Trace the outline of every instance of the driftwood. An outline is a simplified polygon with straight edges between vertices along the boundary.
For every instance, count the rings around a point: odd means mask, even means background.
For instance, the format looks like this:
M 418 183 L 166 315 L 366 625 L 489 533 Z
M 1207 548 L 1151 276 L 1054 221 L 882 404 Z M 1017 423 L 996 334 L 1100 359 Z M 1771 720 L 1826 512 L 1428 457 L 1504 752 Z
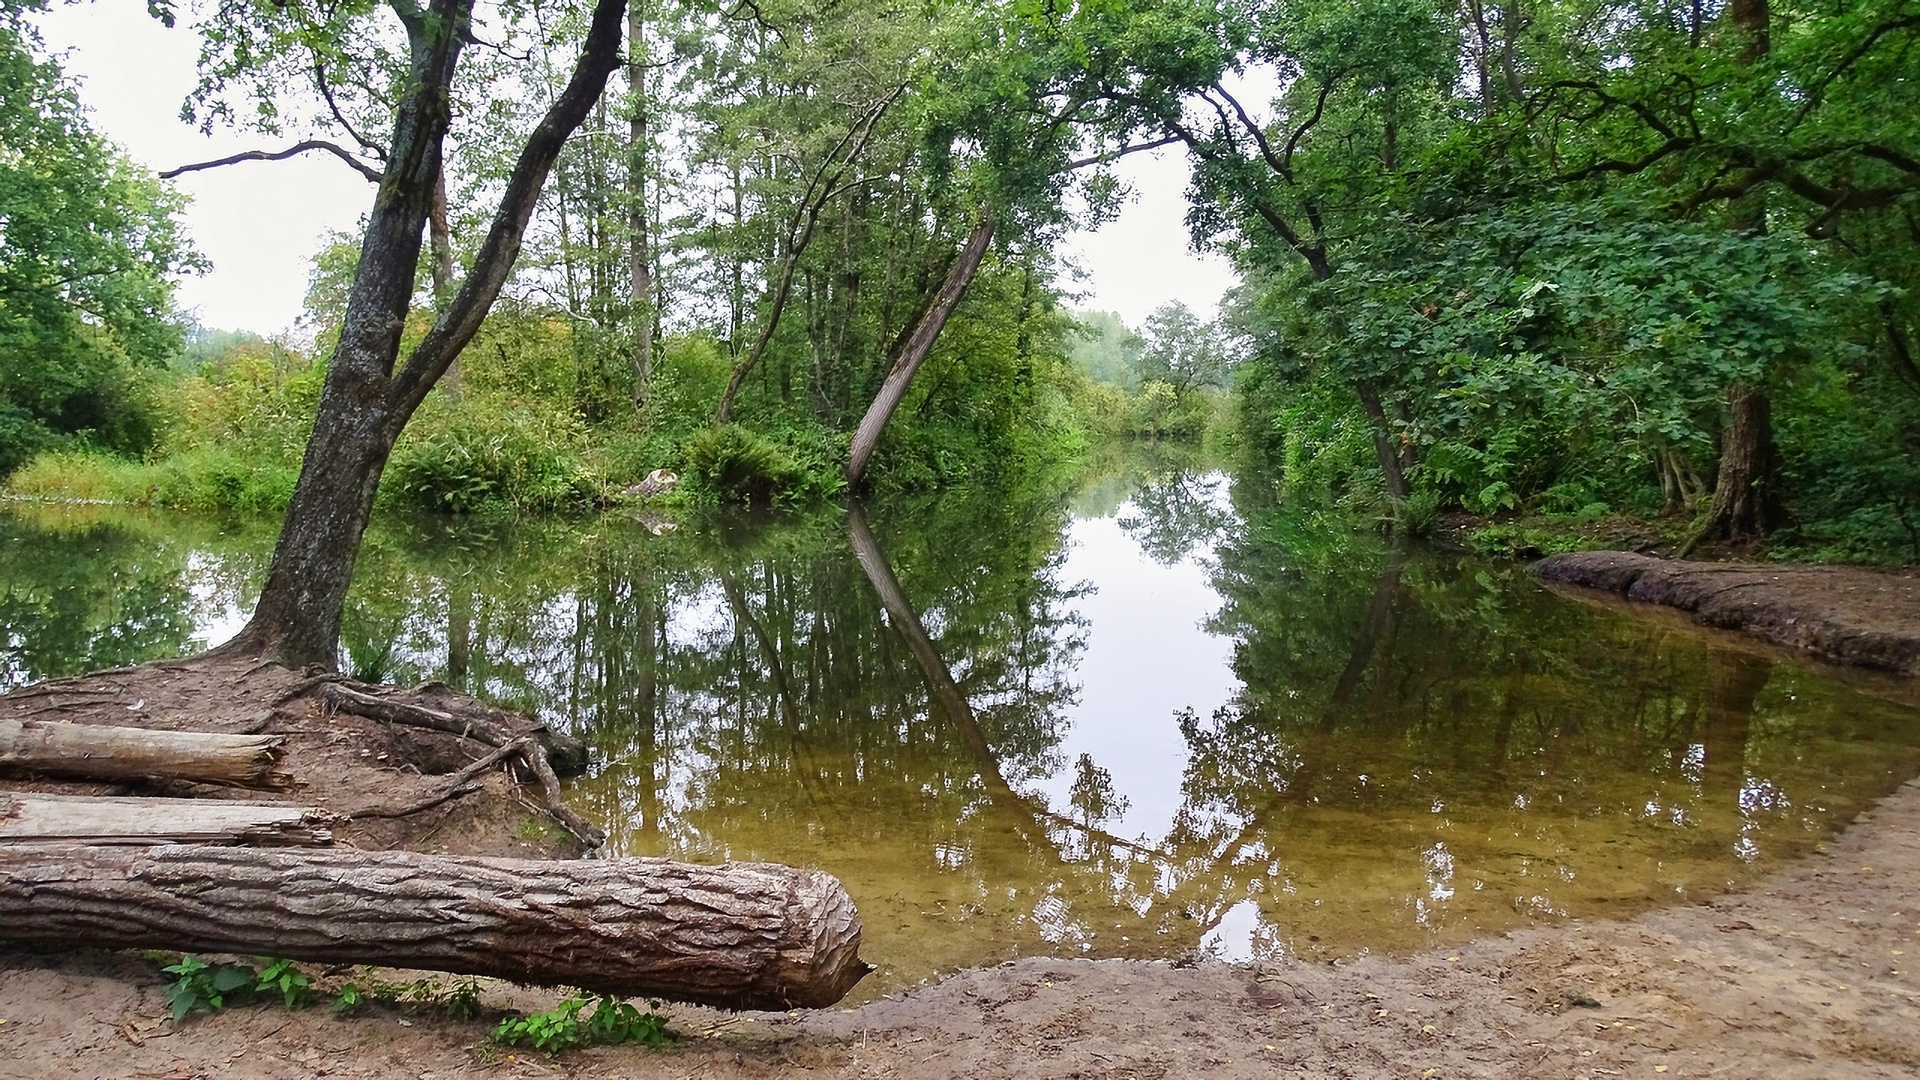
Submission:
M 861 928 L 852 902 L 832 875 L 769 864 L 694 865 L 649 858 L 549 861 L 433 856 L 407 852 L 309 851 L 200 846 L 124 848 L 0 844 L 0 939 L 269 955 L 327 963 L 362 963 L 498 977 L 529 984 L 577 986 L 592 991 L 754 1009 L 831 1006 L 870 969 L 857 956 Z
M 318 809 L 283 803 L 183 799 L 68 796 L 0 791 L 0 846 L 49 843 L 136 846 L 175 844 L 239 844 L 263 846 L 322 846 L 331 844 L 330 815 Z
M 292 776 L 276 770 L 284 738 L 272 735 L 237 735 L 0 718 L 0 768 L 105 780 L 168 778 L 282 791 L 292 785 Z

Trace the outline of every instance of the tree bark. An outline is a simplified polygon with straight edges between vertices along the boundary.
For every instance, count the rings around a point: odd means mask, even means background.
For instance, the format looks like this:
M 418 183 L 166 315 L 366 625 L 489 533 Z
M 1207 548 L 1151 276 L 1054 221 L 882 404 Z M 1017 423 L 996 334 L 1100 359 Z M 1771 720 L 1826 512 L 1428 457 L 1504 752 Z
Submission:
M 1737 542 L 1764 537 L 1781 519 L 1777 485 L 1777 454 L 1771 435 L 1770 402 L 1763 390 L 1742 383 L 1729 387 L 1727 394 L 1731 418 L 1723 437 L 1713 507 L 1700 539 L 1724 542 Z
M 100 779 L 164 778 L 278 790 L 292 787 L 292 776 L 276 770 L 284 737 L 268 735 L 256 736 L 158 730 L 48 721 L 0 720 L 0 768 Z
M 770 864 L 699 866 L 649 858 L 566 862 L 435 856 L 406 852 L 304 851 L 193 846 L 136 849 L 0 846 L 0 939 L 266 955 L 326 963 L 363 963 L 495 977 L 528 984 L 570 986 L 624 996 L 649 996 L 741 1010 L 831 1006 L 870 969 L 857 955 L 861 926 L 850 898 L 832 875 Z
M 1400 456 L 1392 442 L 1392 433 L 1378 391 L 1370 385 L 1361 384 L 1355 387 L 1368 419 L 1376 452 L 1388 494 L 1396 503 L 1409 498 L 1410 487 L 1406 479 Z
M 647 177 L 649 165 L 649 105 L 645 85 L 646 57 L 644 0 L 631 0 L 627 23 L 628 51 L 627 75 L 631 99 L 627 188 L 629 225 L 630 317 L 633 337 L 631 401 L 636 408 L 644 403 L 651 377 L 654 313 Z
M 995 225 L 990 207 L 983 206 L 977 223 L 948 272 L 938 293 L 902 346 L 880 388 L 852 438 L 846 476 L 849 486 L 857 488 L 885 427 L 904 396 L 911 381 L 928 356 L 948 320 L 974 280 L 989 248 Z
M 340 620 L 348 586 L 382 471 L 404 425 L 479 327 L 510 273 L 545 179 L 567 138 L 583 121 L 618 64 L 625 0 L 597 0 L 585 43 L 571 79 L 527 140 L 507 181 L 495 217 L 464 282 L 398 372 L 395 368 L 450 113 L 451 86 L 462 43 L 469 37 L 473 0 L 436 0 L 425 14 L 401 8 L 413 65 L 397 115 L 385 174 L 368 221 L 336 352 L 329 365 L 312 435 L 254 615 L 239 635 L 216 651 L 228 655 L 258 656 L 296 666 L 337 667 Z
M 1688 548 L 1700 540 L 1738 543 L 1762 538 L 1782 519 L 1777 480 L 1777 459 L 1771 432 L 1770 402 L 1763 386 L 1735 382 L 1725 390 L 1731 421 L 1723 434 L 1718 477 L 1708 520 Z M 1731 0 L 1725 14 L 1738 38 L 1738 61 L 1743 65 L 1753 65 L 1765 57 L 1770 49 L 1770 0 Z M 1739 232 L 1765 233 L 1767 202 L 1764 186 L 1758 186 L 1732 204 L 1730 227 Z
M 72 796 L 0 792 L 0 847 L 23 844 L 75 844 L 131 846 L 178 844 L 235 844 L 274 847 L 331 845 L 331 815 L 319 809 L 283 803 L 187 799 Z

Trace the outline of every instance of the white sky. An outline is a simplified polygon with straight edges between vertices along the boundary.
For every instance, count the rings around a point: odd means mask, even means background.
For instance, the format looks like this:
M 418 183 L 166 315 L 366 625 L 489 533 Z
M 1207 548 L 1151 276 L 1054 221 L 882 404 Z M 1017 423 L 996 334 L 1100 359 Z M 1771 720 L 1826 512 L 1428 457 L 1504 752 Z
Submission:
M 372 186 L 342 163 L 322 153 L 279 162 L 240 164 L 184 176 L 175 183 L 194 200 L 185 214 L 189 233 L 213 266 L 209 274 L 182 283 L 179 302 L 209 327 L 272 333 L 291 327 L 301 314 L 310 259 L 327 229 L 353 230 L 371 200 Z M 57 7 L 38 21 L 49 48 L 65 52 L 63 68 L 81 81 L 81 96 L 99 130 L 156 171 L 252 149 L 280 150 L 308 133 L 295 132 L 276 138 L 220 130 L 210 139 L 177 118 L 181 103 L 194 84 L 198 39 L 190 28 L 167 30 L 147 15 L 144 0 L 96 0 Z M 1236 277 L 1222 258 L 1196 256 L 1189 250 L 1184 222 L 1186 170 L 1183 155 L 1170 149 L 1127 157 L 1116 170 L 1135 195 L 1119 217 L 1096 232 L 1072 234 L 1063 253 L 1088 273 L 1075 287 L 1084 294 L 1074 306 L 1116 311 L 1136 327 L 1156 307 L 1176 298 L 1206 317 Z

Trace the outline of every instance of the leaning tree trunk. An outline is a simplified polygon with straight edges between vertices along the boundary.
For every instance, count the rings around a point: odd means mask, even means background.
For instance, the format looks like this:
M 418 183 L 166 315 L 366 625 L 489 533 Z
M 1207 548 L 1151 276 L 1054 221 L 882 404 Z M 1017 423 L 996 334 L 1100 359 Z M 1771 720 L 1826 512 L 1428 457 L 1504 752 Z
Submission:
M 904 344 L 852 438 L 846 476 L 849 487 L 859 487 L 869 461 L 890 418 L 902 400 L 911 381 L 928 356 L 948 320 L 974 280 L 987 253 L 995 225 L 990 207 L 982 207 L 979 221 L 964 244 L 935 297 Z
M 769 864 L 692 865 L 650 858 L 566 862 L 435 856 L 406 852 L 313 851 L 196 846 L 140 848 L 0 846 L 0 940 L 268 955 L 308 961 L 417 968 L 745 1009 L 829 1006 L 871 969 L 857 957 L 861 926 L 850 898 L 832 875 Z
M 625 0 L 597 0 L 582 53 L 567 85 L 529 136 L 506 183 L 493 223 L 464 282 L 399 370 L 395 370 L 449 121 L 452 82 L 462 43 L 469 38 L 473 0 L 436 0 L 428 13 L 402 12 L 413 61 L 407 90 L 398 108 L 387 167 L 364 233 L 356 275 L 302 468 L 254 615 L 238 636 L 220 649 L 230 655 L 258 655 L 296 666 L 335 667 L 345 595 L 382 472 L 402 428 L 474 334 L 510 273 L 546 177 L 569 135 L 581 124 L 618 64 Z
M 1393 444 L 1391 427 L 1386 416 L 1378 390 L 1369 384 L 1362 383 L 1355 386 L 1368 420 L 1374 446 L 1388 495 L 1396 502 L 1404 502 L 1410 496 L 1410 485 L 1406 479 L 1400 455 Z

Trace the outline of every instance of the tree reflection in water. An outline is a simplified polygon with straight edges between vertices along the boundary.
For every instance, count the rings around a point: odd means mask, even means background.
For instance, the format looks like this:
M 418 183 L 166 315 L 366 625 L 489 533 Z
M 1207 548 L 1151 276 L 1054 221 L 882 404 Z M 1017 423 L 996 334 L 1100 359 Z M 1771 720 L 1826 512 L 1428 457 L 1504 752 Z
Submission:
M 860 905 L 878 974 L 860 988 L 868 996 L 939 971 L 1029 953 L 1176 956 L 1201 946 L 1236 955 L 1404 949 L 1561 915 L 1610 914 L 1724 889 L 1795 853 L 1920 767 L 1913 714 L 1785 664 L 1547 595 L 1512 566 L 1390 545 L 1266 505 L 1220 476 L 1157 461 L 1078 500 L 1118 519 L 1121 562 L 1084 559 L 1095 537 L 1053 499 L 948 498 L 771 523 L 726 519 L 662 535 L 625 519 L 504 528 L 426 523 L 376 530 L 363 557 L 347 623 L 349 659 L 399 682 L 436 678 L 532 710 L 594 742 L 601 763 L 572 793 L 579 810 L 609 823 L 614 851 L 704 859 L 765 859 L 820 866 L 840 875 Z M 85 522 L 14 519 L 7 526 L 1 606 L 14 682 L 177 652 L 245 602 L 271 536 L 99 515 Z M 1142 671 L 1196 704 L 1179 711 L 1082 706 L 1079 670 L 1094 650 L 1130 645 L 1146 655 L 1197 656 L 1179 645 L 1211 635 L 1231 645 L 1220 672 Z M 1166 618 L 1093 626 L 1085 614 L 1096 587 L 1112 602 L 1153 566 L 1190 567 L 1204 626 Z M 1184 749 L 1149 772 L 1106 768 L 1114 749 L 1156 733 Z M 1143 829 L 1140 805 L 1175 807 Z

